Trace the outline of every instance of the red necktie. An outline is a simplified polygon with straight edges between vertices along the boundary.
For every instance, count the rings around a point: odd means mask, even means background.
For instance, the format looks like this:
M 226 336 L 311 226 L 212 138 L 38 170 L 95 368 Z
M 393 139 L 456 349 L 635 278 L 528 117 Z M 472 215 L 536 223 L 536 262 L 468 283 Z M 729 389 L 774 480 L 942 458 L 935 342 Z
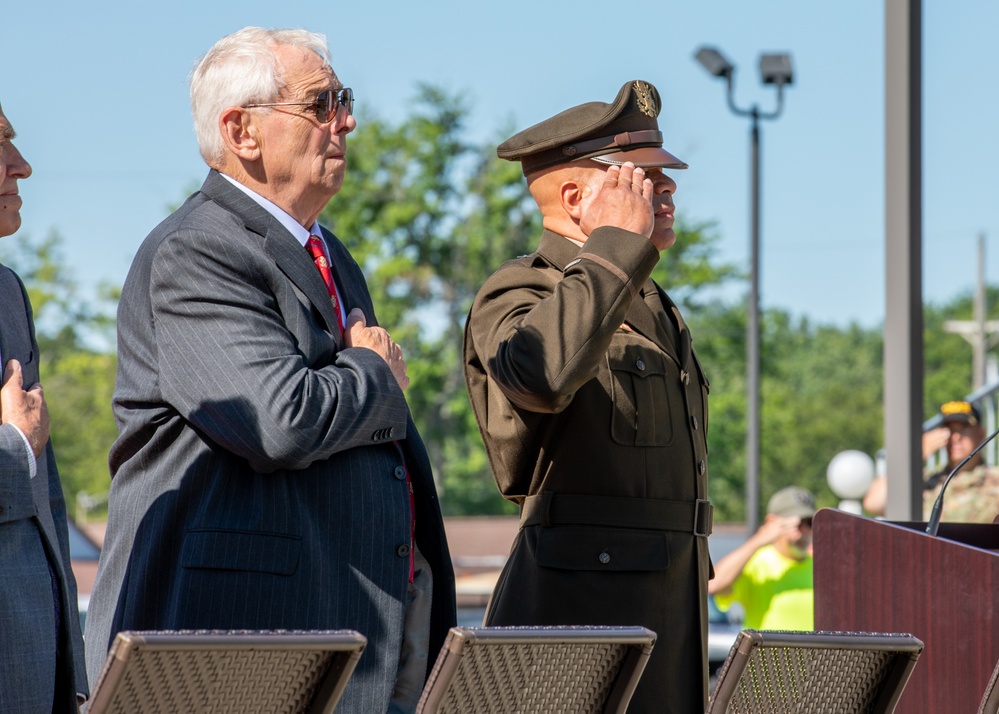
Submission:
M 322 240 L 314 235 L 310 235 L 306 247 L 311 256 L 325 283 L 342 333 L 346 329 L 341 307 L 338 300 L 331 270 L 326 254 Z

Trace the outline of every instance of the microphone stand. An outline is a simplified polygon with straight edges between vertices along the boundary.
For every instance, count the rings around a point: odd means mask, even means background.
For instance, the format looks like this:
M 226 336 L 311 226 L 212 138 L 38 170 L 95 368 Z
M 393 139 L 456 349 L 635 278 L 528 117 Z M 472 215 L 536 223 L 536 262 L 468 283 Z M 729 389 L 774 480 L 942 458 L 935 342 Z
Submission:
M 928 523 L 925 532 L 932 536 L 936 536 L 938 531 L 942 512 L 945 491 L 948 485 L 957 472 L 994 438 L 999 434 L 999 428 L 983 441 L 949 473 L 942 485 L 939 493 L 933 505 Z

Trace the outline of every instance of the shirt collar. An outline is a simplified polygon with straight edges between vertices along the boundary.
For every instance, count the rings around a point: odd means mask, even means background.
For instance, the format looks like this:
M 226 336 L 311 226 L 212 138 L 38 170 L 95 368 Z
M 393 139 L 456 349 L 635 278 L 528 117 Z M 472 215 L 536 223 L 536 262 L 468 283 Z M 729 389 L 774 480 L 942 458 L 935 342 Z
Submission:
M 268 199 L 255 192 L 228 175 L 220 172 L 220 175 L 246 194 L 285 227 L 304 247 L 312 234 L 322 238 L 322 234 L 318 221 L 314 222 L 311 232 L 307 230 L 288 213 Z

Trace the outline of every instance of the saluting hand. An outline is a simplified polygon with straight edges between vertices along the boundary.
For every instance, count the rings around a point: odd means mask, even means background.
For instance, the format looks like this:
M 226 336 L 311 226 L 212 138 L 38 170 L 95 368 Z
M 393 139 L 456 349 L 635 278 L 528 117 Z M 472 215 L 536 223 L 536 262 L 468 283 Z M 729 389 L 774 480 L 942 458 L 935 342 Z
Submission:
M 372 350 L 381 356 L 388 365 L 401 389 L 406 391 L 411 381 L 406 375 L 407 368 L 401 347 L 394 341 L 386 330 L 378 326 L 366 327 L 366 319 L 362 310 L 354 307 L 348 315 L 344 335 L 347 347 L 364 347 Z
M 580 229 L 588 236 L 598 227 L 607 226 L 619 228 L 650 237 L 654 226 L 654 220 L 652 203 L 653 189 L 653 182 L 645 176 L 644 169 L 635 167 L 630 161 L 620 166 L 613 165 L 606 170 L 604 179 L 598 191 L 584 208 L 580 219 Z

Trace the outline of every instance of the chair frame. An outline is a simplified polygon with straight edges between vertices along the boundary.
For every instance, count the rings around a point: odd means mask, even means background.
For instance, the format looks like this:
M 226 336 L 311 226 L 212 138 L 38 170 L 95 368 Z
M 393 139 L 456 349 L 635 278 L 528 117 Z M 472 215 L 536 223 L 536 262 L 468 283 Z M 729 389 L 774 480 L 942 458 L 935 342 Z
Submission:
M 646 665 L 656 640 L 655 633 L 643 627 L 581 627 L 515 627 L 451 628 L 430 675 L 417 708 L 417 714 L 434 714 L 446 712 L 480 712 L 491 711 L 489 704 L 481 705 L 476 702 L 464 702 L 456 707 L 448 699 L 453 696 L 452 688 L 466 684 L 468 678 L 475 678 L 472 672 L 477 654 L 487 648 L 494 654 L 504 647 L 512 648 L 507 660 L 516 660 L 524 650 L 512 649 L 526 645 L 543 658 L 545 646 L 593 646 L 597 648 L 612 645 L 617 662 L 608 666 L 609 672 L 617 665 L 618 670 L 605 686 L 602 706 L 598 712 L 624 714 Z M 560 677 L 559 673 L 548 670 L 541 675 Z M 517 711 L 540 711 L 525 703 L 526 708 Z M 547 690 L 548 695 L 560 696 L 555 691 Z M 548 706 L 556 706 L 549 702 L 543 711 L 551 711 Z M 578 665 L 572 675 L 579 675 Z M 565 699 L 571 699 L 571 694 L 566 694 Z M 552 660 L 546 658 L 545 666 Z
M 893 655 L 882 672 L 868 710 L 873 714 L 887 714 L 893 711 L 924 647 L 924 643 L 912 635 L 897 633 L 875 633 L 808 631 L 800 632 L 743 630 L 738 636 L 720 672 L 705 714 L 718 714 L 729 711 L 728 707 L 739 689 L 753 654 L 762 650 L 845 650 L 859 654 L 885 652 Z M 808 711 L 809 701 L 797 703 L 801 711 Z M 753 711 L 772 711 L 764 708 Z
M 170 702 L 164 702 L 143 678 L 153 673 L 167 681 L 171 678 L 183 678 L 184 672 L 170 665 L 178 653 L 185 655 L 185 665 L 215 666 L 211 658 L 239 656 L 274 657 L 287 652 L 303 659 L 296 663 L 296 683 L 313 682 L 312 692 L 297 691 L 309 697 L 307 704 L 289 709 L 287 702 L 266 701 L 267 689 L 260 691 L 260 700 L 254 700 L 253 711 L 267 712 L 286 711 L 308 714 L 332 714 L 367 643 L 365 636 L 351 630 L 302 631 L 253 631 L 184 630 L 180 631 L 122 631 L 116 635 L 91 699 L 85 711 L 89 714 L 125 714 L 123 700 L 126 694 L 150 697 L 140 706 L 143 712 L 173 712 L 179 704 L 185 704 L 189 711 L 206 711 L 203 703 L 176 700 L 171 693 Z M 244 683 L 240 693 L 244 698 L 251 683 Z M 185 690 L 176 696 L 181 699 L 191 695 Z

